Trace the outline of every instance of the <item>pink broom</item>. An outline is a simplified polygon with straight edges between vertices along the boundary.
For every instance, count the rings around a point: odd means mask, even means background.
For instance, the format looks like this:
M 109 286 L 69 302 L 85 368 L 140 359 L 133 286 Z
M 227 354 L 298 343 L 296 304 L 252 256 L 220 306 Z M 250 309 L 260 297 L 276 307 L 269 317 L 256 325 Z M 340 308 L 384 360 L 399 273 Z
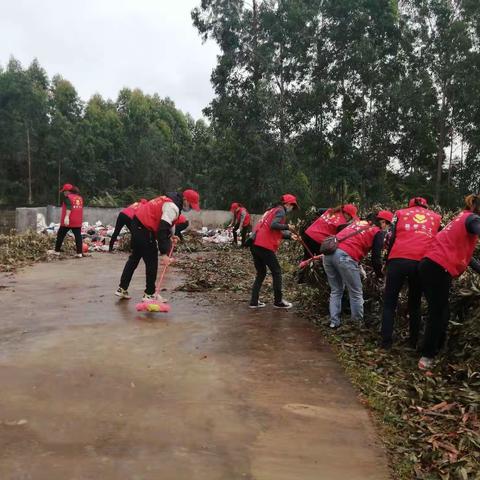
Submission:
M 166 313 L 170 311 L 170 306 L 166 303 L 159 300 L 150 300 L 136 304 L 136 310 L 140 312 L 157 312 Z M 168 257 L 169 261 L 164 264 L 159 280 L 157 283 L 156 290 L 155 294 L 158 296 L 167 270 L 172 256 L 175 244 L 172 241 L 172 245 Z

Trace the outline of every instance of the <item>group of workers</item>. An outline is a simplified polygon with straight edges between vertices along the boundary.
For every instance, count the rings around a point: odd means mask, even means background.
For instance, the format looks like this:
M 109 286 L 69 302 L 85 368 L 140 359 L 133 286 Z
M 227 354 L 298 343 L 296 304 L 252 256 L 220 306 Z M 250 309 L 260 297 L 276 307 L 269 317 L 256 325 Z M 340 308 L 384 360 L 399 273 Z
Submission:
M 330 328 L 337 328 L 341 325 L 342 302 L 345 288 L 348 292 L 352 320 L 360 323 L 364 322 L 362 276 L 364 272 L 360 262 L 370 253 L 374 272 L 378 278 L 385 277 L 385 284 L 380 347 L 390 349 L 393 343 L 394 317 L 401 289 L 406 281 L 408 285 L 409 347 L 417 348 L 421 323 L 421 299 L 424 294 L 428 305 L 428 315 L 418 367 L 423 370 L 429 369 L 445 342 L 449 317 L 449 298 L 452 280 L 461 275 L 469 265 L 475 272 L 480 273 L 480 262 L 473 257 L 480 231 L 480 195 L 473 194 L 466 196 L 464 208 L 447 225 L 442 228 L 440 215 L 429 208 L 427 201 L 420 197 L 411 198 L 407 207 L 393 213 L 385 209 L 359 219 L 357 207 L 351 204 L 321 210 L 317 219 L 299 237 L 294 226 L 287 223 L 286 215 L 298 206 L 295 196 L 285 193 L 280 203 L 267 211 L 256 225 L 250 240 L 253 259 L 257 274 L 252 290 L 250 308 L 262 308 L 266 304 L 259 300 L 259 292 L 268 267 L 272 273 L 274 296 L 274 307 L 288 309 L 293 305 L 282 298 L 282 277 L 280 265 L 276 256 L 282 238 L 292 238 L 300 241 L 304 247 L 304 260 L 323 260 L 323 266 L 330 288 Z M 305 274 L 301 270 L 298 283 L 305 282 Z M 385 264 L 381 261 L 384 254 Z
M 126 226 L 131 234 L 131 253 L 127 261 L 121 276 L 120 283 L 115 295 L 121 298 L 130 298 L 128 288 L 134 273 L 139 263 L 143 259 L 146 269 L 146 287 L 142 301 L 156 300 L 159 296 L 155 290 L 158 267 L 158 252 L 160 252 L 163 263 L 170 263 L 173 243 L 182 238 L 182 231 L 188 227 L 188 221 L 181 211 L 199 210 L 199 194 L 194 190 L 188 189 L 182 192 L 171 192 L 151 200 L 142 199 L 122 209 L 117 218 L 115 228 L 110 240 L 109 251 L 112 252 L 115 243 L 122 228 Z M 81 230 L 83 219 L 83 200 L 77 187 L 67 183 L 60 190 L 64 195 L 61 212 L 60 225 L 57 235 L 55 250 L 48 252 L 54 255 L 60 255 L 63 242 L 69 230 L 74 233 L 76 246 L 76 258 L 84 257 Z
M 421 299 L 424 294 L 428 305 L 428 316 L 419 368 L 428 369 L 445 342 L 449 315 L 449 297 L 452 280 L 462 274 L 468 266 L 480 274 L 480 263 L 473 256 L 480 231 L 480 195 L 473 194 L 466 197 L 464 208 L 452 221 L 442 228 L 440 215 L 430 209 L 426 200 L 420 197 L 411 198 L 407 207 L 393 213 L 387 210 L 371 213 L 361 220 L 356 205 L 350 204 L 320 210 L 318 218 L 299 236 L 295 227 L 287 222 L 287 215 L 299 206 L 293 194 L 283 194 L 279 202 L 265 212 L 252 231 L 252 219 L 245 206 L 237 202 L 231 204 L 233 236 L 236 245 L 240 236 L 242 246 L 250 248 L 256 272 L 249 307 L 255 309 L 267 306 L 260 299 L 260 291 L 268 269 L 272 273 L 274 300 L 273 308 L 288 309 L 293 305 L 284 299 L 282 293 L 282 270 L 276 254 L 283 238 L 301 242 L 304 248 L 304 262 L 322 260 L 330 288 L 330 328 L 337 328 L 341 325 L 342 301 L 345 289 L 348 291 L 352 321 L 364 322 L 364 306 L 362 278 L 365 274 L 360 262 L 370 253 L 374 272 L 378 278 L 385 277 L 385 285 L 381 335 L 381 348 L 388 349 L 393 345 L 394 318 L 400 292 L 406 281 L 408 285 L 409 345 L 414 349 L 418 345 L 421 320 Z M 200 210 L 200 196 L 195 190 L 189 189 L 182 192 L 171 192 L 150 200 L 142 199 L 123 209 L 119 214 L 110 244 L 111 251 L 121 229 L 125 226 L 131 231 L 131 253 L 123 270 L 116 296 L 129 299 L 128 286 L 141 259 L 146 267 L 146 284 L 143 301 L 159 299 L 155 284 L 157 276 L 159 251 L 163 265 L 170 263 L 173 246 L 188 223 L 182 213 L 191 209 Z M 66 183 L 61 190 L 64 194 L 61 218 L 54 254 L 59 254 L 63 240 L 70 228 L 75 236 L 78 257 L 82 256 L 81 230 L 83 210 L 83 200 L 77 188 Z M 306 280 L 302 270 L 299 276 L 299 284 Z

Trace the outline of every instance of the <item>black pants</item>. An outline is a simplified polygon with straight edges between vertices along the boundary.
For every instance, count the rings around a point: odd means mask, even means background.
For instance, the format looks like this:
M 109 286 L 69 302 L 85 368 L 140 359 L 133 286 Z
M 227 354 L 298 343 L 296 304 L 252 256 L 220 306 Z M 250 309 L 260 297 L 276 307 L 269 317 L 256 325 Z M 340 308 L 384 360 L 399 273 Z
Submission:
M 124 226 L 128 226 L 127 227 L 131 233 L 132 231 L 132 220 L 129 216 L 122 212 L 120 212 L 117 218 L 115 228 L 109 243 L 109 251 L 112 251 L 114 244 L 116 241 L 120 232 Z
M 155 293 L 155 284 L 158 267 L 158 248 L 154 233 L 148 230 L 135 218 L 132 221 L 132 252 L 128 259 L 123 271 L 120 282 L 120 287 L 127 290 L 131 281 L 133 274 L 142 258 L 146 268 L 146 286 L 145 293 L 150 295 Z
M 245 248 L 245 242 L 248 234 L 251 230 L 251 229 L 250 225 L 242 227 L 240 234 L 241 236 L 241 246 Z M 239 226 L 240 225 L 234 225 L 233 230 L 233 241 L 234 245 L 237 245 L 238 236 L 237 234 L 237 230 Z
M 57 234 L 55 249 L 56 252 L 60 252 L 63 242 L 69 230 L 73 230 L 72 231 L 75 237 L 76 249 L 77 254 L 82 254 L 83 250 L 82 249 L 82 245 L 83 243 L 81 233 L 81 227 L 71 227 L 61 226 L 58 231 Z
M 282 273 L 280 265 L 274 252 L 265 248 L 253 245 L 250 249 L 253 257 L 253 259 L 257 274 L 253 285 L 251 299 L 251 305 L 257 305 L 258 303 L 260 290 L 267 273 L 267 266 L 270 270 L 273 278 L 274 301 L 276 304 L 282 302 Z
M 441 349 L 445 343 L 448 328 L 449 314 L 449 297 L 452 280 L 451 275 L 442 267 L 428 258 L 425 258 L 420 261 L 419 269 L 422 288 L 428 304 L 428 317 L 422 351 L 422 355 L 429 358 L 433 358 Z
M 420 261 L 399 258 L 390 260 L 387 264 L 386 282 L 384 296 L 384 302 L 381 333 L 383 343 L 387 345 L 392 343 L 394 324 L 394 319 L 400 292 L 406 280 L 408 281 L 408 302 L 409 324 L 409 334 L 411 346 L 416 347 L 421 323 L 421 300 L 422 290 L 418 267 Z

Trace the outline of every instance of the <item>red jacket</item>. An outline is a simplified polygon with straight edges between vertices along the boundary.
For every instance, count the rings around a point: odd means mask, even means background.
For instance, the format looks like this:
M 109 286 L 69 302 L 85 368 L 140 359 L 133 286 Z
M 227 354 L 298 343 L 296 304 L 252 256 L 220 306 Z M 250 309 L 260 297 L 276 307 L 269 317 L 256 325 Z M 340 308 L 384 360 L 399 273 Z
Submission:
M 451 277 L 458 277 L 464 272 L 472 259 L 478 238 L 477 235 L 469 233 L 466 228 L 466 220 L 473 212 L 466 210 L 460 213 L 441 231 L 437 234 L 432 243 L 428 252 L 425 257 L 437 263 L 450 273 Z
M 69 217 L 69 223 L 68 227 L 73 228 L 78 228 L 82 226 L 83 218 L 83 198 L 79 195 L 70 193 L 66 196 L 70 201 L 71 205 L 71 209 Z M 66 214 L 67 207 L 64 201 L 62 205 L 61 216 L 61 226 L 66 226 L 64 222 Z
M 251 221 L 250 215 L 246 208 L 244 207 L 240 207 L 236 210 L 235 215 L 235 224 L 239 225 L 241 221 L 241 217 L 243 213 L 244 211 L 245 213 L 245 218 L 243 223 L 243 227 L 246 227 L 250 225 Z
M 144 227 L 153 232 L 157 232 L 160 224 L 163 212 L 163 205 L 168 202 L 173 202 L 171 199 L 165 196 L 160 196 L 146 203 L 139 206 L 136 211 L 135 216 L 142 224 Z
M 334 213 L 332 208 L 325 212 L 306 229 L 305 234 L 319 244 L 320 244 L 328 237 L 336 235 L 338 226 L 348 223 L 346 219 L 341 211 Z
M 387 259 L 402 258 L 420 261 L 428 251 L 431 244 L 440 227 L 441 220 L 441 216 L 430 210 L 416 206 L 399 210 L 395 214 L 397 221 L 395 227 L 395 237 L 394 242 Z
M 280 206 L 271 209 L 264 213 L 262 217 L 256 225 L 254 230 L 255 234 L 254 245 L 265 248 L 274 252 L 278 250 L 283 237 L 282 230 L 271 229 L 271 225 L 279 209 L 284 209 Z M 284 218 L 282 223 L 286 223 Z
M 359 220 L 351 224 L 336 235 L 339 240 L 357 231 L 364 229 L 363 231 L 339 243 L 338 248 L 345 252 L 356 261 L 359 262 L 367 255 L 372 248 L 375 235 L 380 231 L 379 227 L 372 225 L 368 228 L 368 222 Z

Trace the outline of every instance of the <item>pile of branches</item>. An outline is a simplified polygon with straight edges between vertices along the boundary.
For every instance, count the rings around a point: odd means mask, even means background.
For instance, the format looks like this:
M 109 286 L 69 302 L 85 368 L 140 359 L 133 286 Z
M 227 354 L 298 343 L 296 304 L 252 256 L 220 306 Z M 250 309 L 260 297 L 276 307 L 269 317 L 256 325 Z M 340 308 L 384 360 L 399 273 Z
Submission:
M 13 234 L 5 235 L 0 235 L 0 271 L 10 271 L 14 270 L 18 267 L 28 264 L 47 259 L 47 251 L 53 248 L 55 240 L 49 236 L 29 231 L 25 233 L 17 235 Z
M 228 292 L 246 299 L 250 291 L 254 276 L 254 272 L 250 251 L 229 245 L 209 244 L 208 249 L 202 249 L 191 255 L 178 255 L 175 265 L 189 273 L 184 282 L 177 290 L 192 292 L 206 291 L 217 292 Z

